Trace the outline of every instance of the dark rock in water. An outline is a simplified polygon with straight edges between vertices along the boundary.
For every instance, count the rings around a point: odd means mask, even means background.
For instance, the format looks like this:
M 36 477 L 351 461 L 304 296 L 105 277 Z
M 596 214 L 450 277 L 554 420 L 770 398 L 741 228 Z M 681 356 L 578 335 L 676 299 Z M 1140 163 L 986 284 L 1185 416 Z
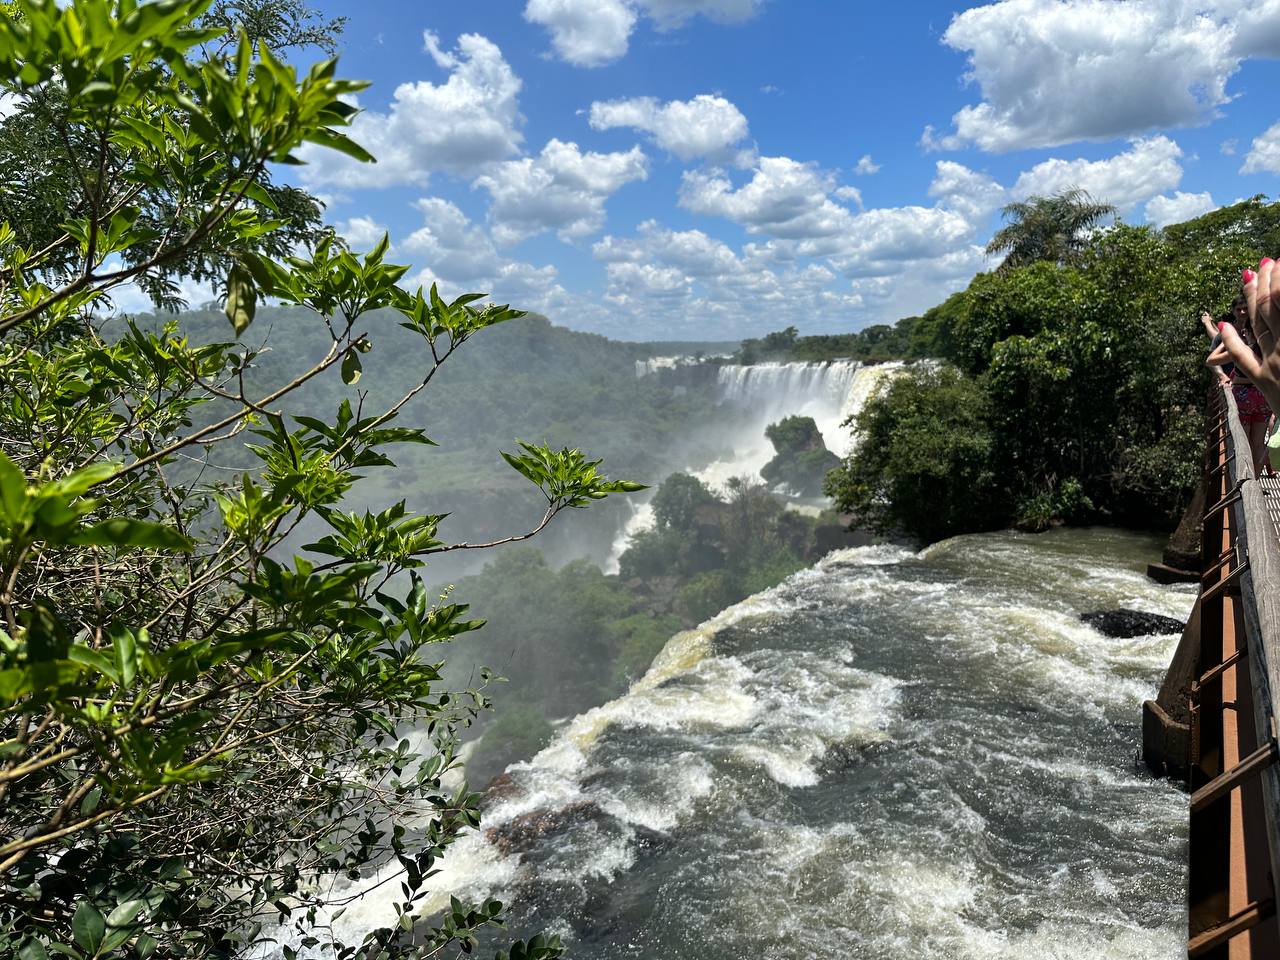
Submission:
M 594 802 L 585 800 L 569 804 L 559 809 L 538 808 L 485 831 L 485 838 L 505 856 L 516 852 L 527 853 L 542 837 L 574 824 L 607 816 Z
M 490 780 L 483 793 L 482 800 L 482 805 L 486 807 L 492 804 L 518 796 L 524 792 L 523 788 L 510 772 L 503 772 Z
M 1181 633 L 1186 624 L 1176 619 L 1152 613 L 1127 610 L 1111 610 L 1086 613 L 1081 615 L 1081 620 L 1108 637 L 1119 638 L 1128 638 L 1149 635 Z

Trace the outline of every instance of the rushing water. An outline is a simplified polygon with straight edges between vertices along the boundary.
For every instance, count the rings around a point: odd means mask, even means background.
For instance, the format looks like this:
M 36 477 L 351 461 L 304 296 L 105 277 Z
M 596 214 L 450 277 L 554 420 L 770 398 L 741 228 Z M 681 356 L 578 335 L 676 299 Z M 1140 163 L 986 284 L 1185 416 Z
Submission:
M 549 928 L 562 934 L 577 959 L 736 960 L 743 958 L 1071 958 L 1174 958 L 1185 953 L 1186 795 L 1135 768 L 1141 701 L 1154 693 L 1177 638 L 1107 639 L 1078 620 L 1081 611 L 1127 607 L 1185 618 L 1194 599 L 1188 590 L 1155 585 L 1141 571 L 1158 547 L 1152 540 L 1109 530 L 1073 530 L 1036 536 L 1008 533 L 959 537 L 916 553 L 888 545 L 842 551 L 670 641 L 650 670 L 626 695 L 567 722 L 547 750 L 512 768 L 509 793 L 486 808 L 485 828 L 452 847 L 436 883 L 439 897 L 496 895 L 509 902 L 512 931 Z M 375 893 L 350 908 L 340 924 L 351 934 L 388 920 Z

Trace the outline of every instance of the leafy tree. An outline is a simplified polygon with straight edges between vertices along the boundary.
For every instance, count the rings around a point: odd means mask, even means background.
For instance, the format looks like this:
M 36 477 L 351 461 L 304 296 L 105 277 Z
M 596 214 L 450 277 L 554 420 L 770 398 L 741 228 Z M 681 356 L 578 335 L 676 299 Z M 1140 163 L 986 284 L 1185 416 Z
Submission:
M 240 955 L 283 920 L 303 946 L 333 948 L 338 956 L 431 956 L 476 945 L 475 930 L 501 922 L 501 904 L 451 904 L 429 924 L 414 917 L 427 898 L 427 879 L 453 839 L 478 822 L 477 794 L 443 786 L 456 754 L 458 732 L 488 701 L 479 689 L 455 695 L 440 686 L 439 643 L 479 628 L 463 604 L 428 595 L 417 572 L 435 554 L 494 545 L 445 540 L 442 515 L 412 515 L 401 502 L 363 513 L 343 509 L 342 498 L 364 474 L 392 465 L 390 446 L 432 443 L 421 429 L 396 423 L 454 352 L 478 333 L 522 315 L 472 293 L 447 303 L 437 292 L 399 288 L 406 267 L 385 262 L 386 239 L 361 258 L 326 236 L 304 252 L 277 255 L 293 227 L 268 186 L 269 164 L 291 163 L 303 142 L 371 159 L 342 132 L 354 112 L 345 99 L 365 85 L 338 78 L 333 60 L 299 72 L 244 36 L 227 42 L 206 21 L 210 0 L 79 0 L 63 9 L 49 0 L 20 0 L 13 15 L 0 14 L 0 85 L 69 136 L 65 170 L 46 181 L 55 215 L 42 231 L 0 223 L 0 804 L 0 954 L 22 959 Z M 280 404 L 307 383 L 337 375 L 350 387 L 380 342 L 387 311 L 416 336 L 425 371 L 418 383 L 379 407 L 349 389 L 330 416 L 283 416 Z M 233 339 L 198 344 L 175 318 L 156 331 L 112 314 L 108 294 L 131 281 L 163 293 L 180 276 L 218 277 Z M 546 500 L 541 522 L 501 542 L 529 539 L 561 513 L 640 485 L 607 479 L 580 451 L 526 443 L 504 457 Z M 259 354 L 239 340 L 265 296 L 309 311 L 318 354 L 265 387 L 246 386 Z M 322 878 L 355 878 L 386 860 L 402 867 L 393 925 L 345 946 L 327 925 L 325 910 L 341 905 Z M 216 471 L 216 450 L 249 440 L 252 470 Z M 511 947 L 511 958 L 558 957 L 559 942 L 539 936 Z M 320 527 L 304 555 L 286 559 L 285 539 L 308 523 Z
M 4 172 L 0 197 L 0 221 L 8 221 L 18 243 L 37 251 L 43 269 L 73 270 L 80 252 L 62 239 L 68 223 L 87 224 L 110 209 L 118 227 L 154 236 L 199 230 L 202 234 L 185 246 L 181 261 L 147 262 L 148 244 L 122 245 L 114 254 L 128 267 L 137 268 L 129 279 L 151 295 L 156 305 L 171 309 L 183 306 L 175 276 L 222 283 L 230 270 L 236 251 L 229 241 L 281 258 L 300 245 L 313 245 L 323 234 L 320 202 L 294 186 L 276 183 L 266 163 L 238 168 L 252 188 L 238 198 L 237 210 L 273 225 L 255 236 L 231 232 L 226 223 L 199 224 L 190 219 L 191 210 L 200 209 L 202 198 L 184 193 L 174 173 L 156 164 L 164 158 L 146 138 L 147 131 L 167 130 L 160 101 L 154 101 L 158 111 L 140 131 L 121 123 L 111 130 L 85 122 L 82 103 L 70 103 L 71 88 L 54 76 L 24 86 L 10 114 L 0 124 L 0 169 Z M 274 51 L 313 45 L 331 51 L 344 18 L 325 20 L 298 0 L 219 0 L 198 17 L 194 46 L 213 65 L 232 71 L 238 36 L 246 36 L 253 50 L 261 42 Z M 217 186 L 236 183 L 212 167 L 222 159 L 211 154 L 202 159 Z M 147 86 L 146 74 L 133 74 L 137 90 Z M 162 60 L 155 60 L 152 69 L 174 69 Z M 26 27 L 20 3 L 13 14 Z M 182 68 L 174 70 L 174 80 L 185 82 Z M 250 158 L 232 157 L 233 165 Z M 39 30 L 38 18 L 28 27 Z
M 892 380 L 885 391 L 866 406 L 853 423 L 861 439 L 859 447 L 846 459 L 844 468 L 828 475 L 826 490 L 841 510 L 852 514 L 855 523 L 885 532 L 905 533 L 927 542 L 957 534 L 1001 525 L 1005 516 L 999 503 L 1000 483 L 992 460 L 996 439 L 990 424 L 990 404 L 979 386 L 951 367 L 914 369 Z
M 1202 310 L 1222 311 L 1239 286 L 1239 268 L 1265 253 L 1242 244 L 1233 218 L 1223 221 L 1220 236 L 1205 232 L 1191 251 L 1170 239 L 1170 231 L 1119 224 L 1094 236 L 1070 266 L 1042 261 L 977 276 L 940 321 L 956 370 L 910 376 L 870 402 L 857 424 L 862 443 L 828 483 L 834 497 L 856 516 L 927 539 L 1012 523 L 1038 530 L 1054 523 L 1098 520 L 1168 528 L 1176 522 L 1197 477 L 1204 397 L 1210 376 L 1204 365 L 1205 340 L 1197 318 Z M 939 470 L 967 479 L 954 488 Z
M 686 473 L 674 473 L 665 479 L 653 497 L 653 505 L 655 524 L 659 529 L 685 531 L 692 527 L 699 508 L 719 502 L 717 498 L 701 480 Z
M 1089 232 L 1106 217 L 1116 213 L 1112 205 L 1094 201 L 1087 192 L 1079 188 L 1072 188 L 1050 197 L 1035 196 L 1008 204 L 1003 209 L 1003 214 L 1008 223 L 994 234 L 986 249 L 988 254 L 1006 253 L 1000 269 L 1010 269 L 1041 261 L 1057 264 L 1073 263 L 1087 246 Z
M 1163 231 L 1165 237 L 1180 255 L 1190 257 L 1220 250 L 1224 246 L 1244 247 L 1251 250 L 1280 250 L 1280 203 L 1268 203 L 1264 194 L 1259 195 L 1217 209 L 1182 223 L 1167 225 Z

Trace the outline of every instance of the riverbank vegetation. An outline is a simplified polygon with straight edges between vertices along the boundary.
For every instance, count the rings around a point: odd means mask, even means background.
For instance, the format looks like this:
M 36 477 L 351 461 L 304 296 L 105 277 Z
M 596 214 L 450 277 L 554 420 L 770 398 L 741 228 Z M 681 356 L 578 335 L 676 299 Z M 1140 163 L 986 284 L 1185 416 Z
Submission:
M 1176 523 L 1198 477 L 1203 409 L 1211 375 L 1203 363 L 1207 345 L 1198 317 L 1202 310 L 1221 315 L 1239 289 L 1240 269 L 1274 250 L 1280 238 L 1280 205 L 1256 197 L 1163 230 L 1117 223 L 1064 245 L 1027 240 L 1033 255 L 1020 254 L 910 323 L 911 334 L 925 353 L 944 363 L 907 370 L 865 407 L 853 426 L 862 442 L 827 482 L 828 492 L 858 523 L 927 540 L 1014 524 L 1036 530 L 1058 522 L 1104 522 L 1168 530 Z M 1023 251 L 1015 231 L 1005 235 L 1006 249 Z M 1037 213 L 1027 233 L 1046 232 Z

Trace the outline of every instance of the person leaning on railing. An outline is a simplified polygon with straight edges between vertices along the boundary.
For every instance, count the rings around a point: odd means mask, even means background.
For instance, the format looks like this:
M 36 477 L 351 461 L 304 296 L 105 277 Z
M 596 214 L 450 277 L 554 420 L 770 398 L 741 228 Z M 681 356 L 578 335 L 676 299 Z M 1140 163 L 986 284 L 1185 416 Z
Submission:
M 1268 459 L 1267 434 L 1274 420 L 1272 409 L 1264 395 L 1238 366 L 1232 362 L 1227 348 L 1222 342 L 1222 327 L 1233 323 L 1239 335 L 1255 356 L 1259 355 L 1258 340 L 1250 326 L 1247 298 L 1242 293 L 1236 297 L 1229 314 L 1215 326 L 1213 319 L 1205 312 L 1200 320 L 1213 340 L 1206 364 L 1217 369 L 1221 382 L 1230 384 L 1236 403 L 1239 419 L 1248 439 L 1254 475 L 1259 477 L 1264 469 L 1270 476 L 1275 474 Z M 1245 270 L 1242 274 L 1242 280 L 1248 282 L 1255 277 L 1253 271 Z
M 1231 361 L 1262 393 L 1272 410 L 1280 409 L 1280 269 L 1275 261 L 1268 257 L 1261 261 L 1256 274 L 1248 270 L 1242 272 L 1243 292 L 1246 303 L 1246 321 L 1219 325 L 1224 345 Z M 1238 328 L 1247 326 L 1252 334 L 1257 349 L 1245 340 Z

